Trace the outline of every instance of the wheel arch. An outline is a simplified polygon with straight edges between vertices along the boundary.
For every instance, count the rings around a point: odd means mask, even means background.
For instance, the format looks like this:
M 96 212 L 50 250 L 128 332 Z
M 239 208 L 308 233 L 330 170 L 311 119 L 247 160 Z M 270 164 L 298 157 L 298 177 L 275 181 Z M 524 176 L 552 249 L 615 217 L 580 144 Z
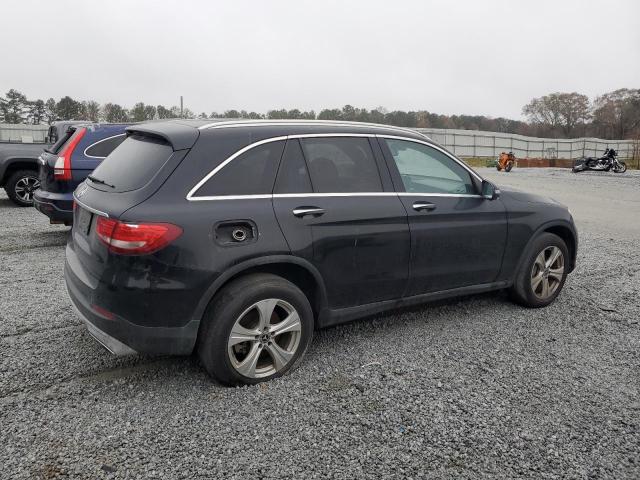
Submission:
M 38 165 L 36 160 L 27 158 L 17 157 L 5 159 L 2 165 L 2 171 L 0 171 L 0 186 L 4 186 L 9 178 L 15 171 L 22 170 L 32 170 L 38 173 Z
M 534 240 L 542 233 L 551 233 L 560 237 L 565 243 L 569 251 L 570 263 L 568 273 L 570 273 L 575 269 L 578 244 L 578 239 L 576 230 L 568 221 L 560 220 L 555 220 L 539 226 L 531 236 L 521 254 L 517 264 L 516 272 L 518 272 Z
M 206 291 L 196 308 L 194 318 L 202 321 L 209 306 L 217 293 L 230 282 L 242 276 L 254 273 L 269 273 L 280 276 L 300 288 L 307 297 L 311 305 L 314 316 L 315 325 L 319 326 L 319 319 L 327 305 L 326 291 L 323 279 L 317 269 L 309 262 L 302 258 L 290 255 L 275 255 L 247 260 L 228 269 L 215 279 Z

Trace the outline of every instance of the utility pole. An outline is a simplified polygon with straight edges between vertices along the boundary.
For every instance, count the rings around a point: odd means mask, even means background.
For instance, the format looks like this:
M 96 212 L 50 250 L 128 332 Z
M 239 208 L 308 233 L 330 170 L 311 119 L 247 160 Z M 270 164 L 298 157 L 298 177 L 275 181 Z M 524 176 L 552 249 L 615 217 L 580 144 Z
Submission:
M 180 99 L 180 118 L 184 118 L 183 111 L 183 97 L 181 94 Z

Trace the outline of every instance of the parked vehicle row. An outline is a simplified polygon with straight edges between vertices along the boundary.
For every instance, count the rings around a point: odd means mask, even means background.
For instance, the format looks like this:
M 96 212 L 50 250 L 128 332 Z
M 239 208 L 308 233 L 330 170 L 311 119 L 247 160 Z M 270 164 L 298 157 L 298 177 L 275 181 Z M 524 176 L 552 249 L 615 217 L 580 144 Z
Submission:
M 91 123 L 70 126 L 54 145 L 45 149 L 39 157 L 39 172 L 38 179 L 39 187 L 33 195 L 33 203 L 36 209 L 50 218 L 51 223 L 61 223 L 70 226 L 73 220 L 73 192 L 82 181 L 119 145 L 124 141 L 126 124 L 99 124 Z
M 255 121 L 233 122 L 170 121 L 128 126 L 123 142 L 74 190 L 73 229 L 66 250 L 65 279 L 70 298 L 91 334 L 113 353 L 189 354 L 196 351 L 210 376 L 227 385 L 252 384 L 289 373 L 301 361 L 315 330 L 390 309 L 465 294 L 508 288 L 513 299 L 526 307 L 543 307 L 555 300 L 574 266 L 579 238 L 568 208 L 542 196 L 497 188 L 449 152 L 415 131 L 360 123 L 308 121 Z
M 33 202 L 33 194 L 40 186 L 40 181 L 38 177 L 38 159 L 44 149 L 50 148 L 54 144 L 63 136 L 70 126 L 85 122 L 73 121 L 60 121 L 52 124 L 49 128 L 46 144 L 38 143 L 0 143 L 0 187 L 4 187 L 9 198 L 18 206 L 31 206 Z

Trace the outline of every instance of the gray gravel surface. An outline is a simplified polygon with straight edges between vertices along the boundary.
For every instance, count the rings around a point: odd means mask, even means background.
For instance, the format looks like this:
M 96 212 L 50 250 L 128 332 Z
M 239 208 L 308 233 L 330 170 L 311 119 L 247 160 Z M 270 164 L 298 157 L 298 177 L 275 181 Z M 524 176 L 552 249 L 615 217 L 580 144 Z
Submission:
M 579 265 L 556 302 L 546 309 L 528 310 L 511 304 L 504 293 L 479 295 L 372 318 L 318 332 L 303 364 L 289 376 L 260 386 L 228 389 L 212 384 L 194 358 L 144 357 L 115 358 L 98 346 L 74 315 L 64 288 L 62 273 L 67 228 L 52 226 L 34 209 L 15 208 L 3 194 L 0 203 L 0 478 L 518 478 L 640 478 L 640 291 L 640 173 L 632 170 L 623 175 L 582 173 L 577 175 L 560 169 L 516 169 L 508 175 L 485 169 L 481 173 L 501 184 L 551 195 L 571 207 L 580 231 Z

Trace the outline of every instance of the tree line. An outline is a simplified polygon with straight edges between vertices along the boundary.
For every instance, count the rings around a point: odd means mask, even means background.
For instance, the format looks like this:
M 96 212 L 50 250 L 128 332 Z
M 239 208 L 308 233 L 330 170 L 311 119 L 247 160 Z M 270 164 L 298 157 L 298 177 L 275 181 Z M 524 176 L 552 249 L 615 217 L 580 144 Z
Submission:
M 443 115 L 424 110 L 410 111 L 388 111 L 383 106 L 370 110 L 347 105 L 341 108 L 324 109 L 319 112 L 294 109 L 269 110 L 266 114 L 253 111 L 237 110 L 196 114 L 188 109 L 181 110 L 178 106 L 148 105 L 140 101 L 130 109 L 114 103 L 100 104 L 93 100 L 80 101 L 65 95 L 57 101 L 53 98 L 30 100 L 22 93 L 14 89 L 9 90 L 0 100 L 0 122 L 10 123 L 49 124 L 57 120 L 86 120 L 95 122 L 102 121 L 113 123 L 140 122 L 156 119 L 183 118 L 306 119 L 356 121 L 376 123 L 415 128 L 438 128 L 480 130 L 544 137 L 565 138 L 580 136 L 594 136 L 607 139 L 640 138 L 640 89 L 628 89 L 624 88 L 606 93 L 591 100 L 585 95 L 577 93 L 552 93 L 532 100 L 521 110 L 528 121 L 514 120 L 500 117 L 496 118 L 480 115 Z

